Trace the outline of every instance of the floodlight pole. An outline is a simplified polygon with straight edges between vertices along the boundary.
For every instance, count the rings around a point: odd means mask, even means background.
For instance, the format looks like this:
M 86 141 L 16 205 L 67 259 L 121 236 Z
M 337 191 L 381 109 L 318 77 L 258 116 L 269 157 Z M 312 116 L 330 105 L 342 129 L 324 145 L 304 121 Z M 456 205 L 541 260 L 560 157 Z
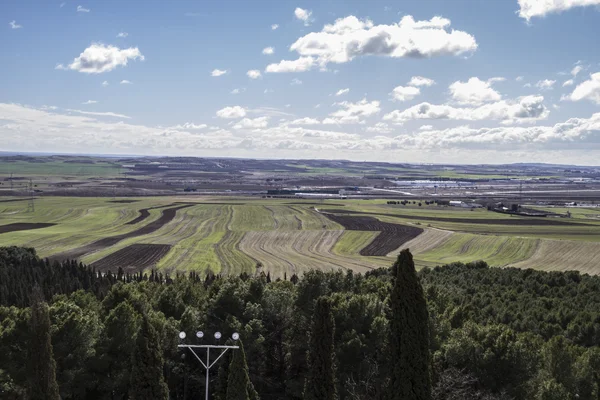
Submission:
M 177 346 L 180 348 L 188 348 L 205 369 L 206 372 L 205 399 L 209 400 L 209 372 L 211 367 L 215 365 L 218 360 L 230 349 L 239 349 L 239 346 L 219 345 L 191 345 L 181 344 Z M 210 348 L 217 349 L 223 349 L 219 355 L 211 364 L 210 361 Z M 194 349 L 199 349 L 197 348 L 202 348 L 206 349 L 206 363 L 203 362 Z

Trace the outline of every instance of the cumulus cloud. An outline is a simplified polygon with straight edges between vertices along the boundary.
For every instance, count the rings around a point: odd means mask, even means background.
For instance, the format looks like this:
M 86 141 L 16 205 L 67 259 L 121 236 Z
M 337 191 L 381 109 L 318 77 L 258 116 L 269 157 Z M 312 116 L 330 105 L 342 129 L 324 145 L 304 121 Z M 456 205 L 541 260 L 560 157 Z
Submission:
M 252 79 L 257 79 L 261 77 L 261 72 L 258 70 L 251 70 L 247 71 L 247 76 Z
M 215 69 L 211 72 L 211 76 L 213 77 L 217 77 L 221 76 L 225 74 L 227 74 L 228 71 L 226 70 Z
M 461 120 L 471 121 L 494 120 L 500 120 L 503 124 L 522 123 L 532 123 L 547 118 L 549 111 L 543 104 L 544 96 L 525 96 L 513 101 L 501 101 L 485 104 L 478 107 L 455 107 L 448 105 L 436 105 L 425 102 L 401 111 L 397 110 L 390 112 L 383 117 L 383 120 L 401 123 L 412 120 L 432 119 Z
M 562 84 L 562 87 L 571 86 L 574 84 L 574 80 L 572 79 L 570 79 L 566 81 Z
M 230 106 L 219 110 L 216 113 L 217 117 L 227 119 L 232 119 L 241 118 L 246 116 L 246 109 L 240 106 Z
M 262 54 L 266 55 L 270 55 L 274 54 L 274 48 L 272 47 L 267 47 L 262 50 Z
M 199 130 L 204 129 L 208 127 L 208 125 L 204 124 L 195 124 L 190 122 L 186 122 L 186 123 L 173 126 L 172 126 L 167 129 L 180 130 Z
M 349 88 L 346 88 L 338 90 L 335 94 L 335 96 L 339 96 L 344 95 L 348 93 L 349 93 L 350 89 Z
M 82 7 L 84 6 L 78 5 L 76 11 L 78 12 L 89 13 L 90 11 L 90 9 L 86 8 Z
M 588 100 L 600 105 L 600 72 L 596 72 L 598 73 L 591 74 L 589 79 L 579 84 L 574 90 L 567 98 L 572 101 Z
M 365 118 L 378 114 L 380 111 L 380 101 L 367 101 L 365 98 L 360 101 L 355 103 L 345 101 L 335 104 L 340 107 L 340 109 L 329 114 L 329 117 L 323 120 L 323 124 L 343 124 L 364 123 Z
M 431 79 L 420 76 L 413 76 L 409 82 L 408 83 L 409 86 L 417 87 L 422 86 L 429 87 L 435 84 L 435 81 Z
M 303 21 L 305 26 L 306 26 L 310 25 L 311 21 L 312 11 L 304 9 L 297 7 L 294 12 L 296 18 L 299 20 Z
M 423 125 L 418 129 L 422 131 L 432 130 L 433 128 L 433 126 L 431 125 Z
M 290 84 L 293 85 L 302 85 L 303 82 L 300 79 L 294 78 L 291 82 Z
M 105 87 L 109 85 L 109 82 L 107 81 L 103 81 L 102 84 L 103 87 Z
M 308 117 L 297 119 L 289 122 L 289 125 L 313 125 L 320 124 L 320 121 L 316 119 Z
M 87 101 L 82 103 L 83 105 L 87 105 L 94 104 L 98 103 L 98 101 L 94 100 L 87 100 Z
M 122 84 L 133 84 L 131 81 L 127 80 L 123 80 L 119 83 Z
M 119 66 L 126 66 L 129 60 L 139 60 L 143 61 L 144 57 L 137 47 L 133 48 L 121 49 L 115 46 L 98 43 L 94 43 L 83 51 L 78 57 L 74 59 L 72 63 L 66 66 L 62 64 L 57 64 L 56 69 L 72 70 L 84 73 L 93 74 L 97 74 L 111 71 Z
M 391 94 L 393 99 L 399 101 L 406 101 L 411 100 L 420 94 L 420 90 L 418 87 L 406 86 L 398 86 L 394 88 Z
M 234 89 L 229 93 L 234 94 L 239 94 L 243 92 L 245 92 L 245 88 L 236 88 Z
M 272 24 L 271 27 L 272 30 L 275 30 L 279 28 L 279 25 L 277 24 Z
M 361 20 L 352 15 L 347 17 L 338 19 L 332 24 L 328 24 L 319 32 L 312 32 L 300 38 L 290 46 L 290 50 L 297 52 L 305 66 L 304 71 L 318 64 L 322 69 L 329 63 L 346 63 L 357 57 L 373 55 L 397 58 L 405 57 L 416 58 L 423 58 L 447 55 L 455 56 L 475 51 L 477 47 L 477 42 L 473 36 L 463 31 L 450 29 L 451 20 L 437 16 L 429 20 L 417 21 L 410 15 L 404 17 L 397 23 L 389 25 L 375 25 L 370 19 Z M 306 59 L 315 59 L 310 62 Z
M 68 112 L 94 116 L 105 117 L 112 117 L 117 118 L 132 119 L 129 116 L 112 112 L 95 112 L 87 111 L 72 109 L 66 109 Z
M 117 38 L 124 38 L 128 37 L 128 33 L 126 32 L 120 32 L 119 34 L 118 32 Z
M 515 79 L 515 81 L 520 82 L 524 80 L 524 77 L 522 76 L 517 76 Z
M 580 65 L 576 65 L 571 71 L 571 76 L 572 74 L 575 78 L 584 68 Z
M 263 128 L 267 127 L 268 123 L 268 117 L 259 117 L 254 119 L 248 118 L 243 119 L 233 126 L 234 129 L 254 129 Z
M 13 29 L 18 29 L 22 28 L 22 25 L 17 24 L 16 21 L 17 20 L 12 20 L 14 21 L 9 22 L 9 24 L 12 30 Z
M 479 105 L 486 102 L 497 101 L 501 100 L 501 95 L 494 89 L 490 86 L 495 80 L 482 81 L 477 77 L 472 77 L 466 82 L 456 81 L 449 86 L 450 92 L 452 99 L 463 105 Z
M 385 134 L 390 133 L 394 130 L 386 123 L 382 122 L 377 122 L 374 126 L 370 126 L 365 129 L 367 132 L 376 133 L 380 133 Z
M 302 72 L 310 70 L 315 64 L 315 59 L 311 57 L 301 57 L 296 60 L 283 60 L 278 63 L 269 64 L 266 68 L 266 73 L 275 73 L 298 72 Z
M 557 81 L 553 80 L 545 79 L 546 80 L 541 80 L 537 82 L 535 86 L 540 89 L 543 90 L 551 90 L 556 82 Z
M 596 5 L 600 5 L 600 0 L 542 0 L 544 1 L 536 0 L 518 0 L 519 8 L 519 16 L 529 21 L 534 17 L 543 17 L 551 13 L 559 13 L 575 7 L 580 7 Z

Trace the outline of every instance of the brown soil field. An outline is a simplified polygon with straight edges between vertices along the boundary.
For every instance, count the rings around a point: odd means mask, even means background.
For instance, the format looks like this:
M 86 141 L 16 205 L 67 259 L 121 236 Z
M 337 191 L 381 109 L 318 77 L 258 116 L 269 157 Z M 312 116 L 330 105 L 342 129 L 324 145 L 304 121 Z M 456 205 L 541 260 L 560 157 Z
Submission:
M 364 256 L 385 256 L 397 249 L 405 243 L 419 236 L 423 231 L 423 229 L 405 225 L 383 222 L 371 217 L 357 217 L 336 215 L 324 213 L 328 218 L 341 225 L 347 230 L 364 231 L 378 231 L 380 232 L 371 243 L 360 250 L 360 254 Z
M 127 233 L 101 239 L 81 247 L 77 248 L 53 255 L 49 258 L 53 260 L 78 259 L 84 255 L 90 253 L 112 246 L 122 240 L 134 237 L 145 235 L 154 232 L 174 219 L 176 211 L 185 208 L 193 206 L 191 205 L 183 205 L 177 207 L 166 209 L 163 212 L 160 218 L 134 231 Z
M 591 224 L 564 221 L 552 218 L 544 218 L 538 217 L 532 218 L 514 217 L 503 219 L 488 219 L 466 218 L 458 218 L 436 217 L 386 213 L 375 213 L 333 209 L 324 209 L 323 212 L 339 214 L 351 214 L 374 215 L 401 218 L 415 220 L 462 223 L 476 224 L 495 225 L 543 226 L 549 226 L 553 225 L 564 226 L 586 226 Z
M 131 221 L 127 222 L 126 225 L 133 225 L 138 223 L 144 220 L 148 217 L 150 216 L 149 210 L 164 208 L 174 206 L 177 204 L 181 204 L 194 205 L 193 203 L 175 203 L 171 204 L 165 205 L 151 207 L 139 210 L 140 215 Z
M 160 259 L 166 255 L 171 248 L 171 245 L 161 244 L 133 244 L 117 251 L 91 264 L 95 268 L 100 271 L 109 271 L 116 272 L 120 266 L 126 272 L 134 273 L 156 266 Z
M 15 202 L 30 200 L 30 198 L 20 198 L 18 199 L 14 199 L 0 200 L 0 203 Z M 35 201 L 35 198 L 34 199 Z
M 426 229 L 422 234 L 415 238 L 403 244 L 403 248 L 409 248 L 413 254 L 426 252 L 435 248 L 442 244 L 452 236 L 455 232 L 450 231 L 435 229 Z M 394 256 L 397 254 L 395 252 L 388 255 L 390 256 Z
M 19 231 L 37 229 L 39 229 L 56 225 L 57 224 L 51 223 L 14 223 L 0 226 L 0 234 L 5 233 Z

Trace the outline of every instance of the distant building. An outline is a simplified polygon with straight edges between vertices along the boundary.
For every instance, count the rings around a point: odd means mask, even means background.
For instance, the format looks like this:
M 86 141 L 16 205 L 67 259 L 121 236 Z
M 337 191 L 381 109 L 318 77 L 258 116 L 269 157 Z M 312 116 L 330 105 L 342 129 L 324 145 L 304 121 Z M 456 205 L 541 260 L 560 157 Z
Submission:
M 462 201 L 449 201 L 449 205 L 452 206 L 456 207 L 469 208 L 480 208 L 484 207 L 480 204 L 474 203 L 466 203 Z

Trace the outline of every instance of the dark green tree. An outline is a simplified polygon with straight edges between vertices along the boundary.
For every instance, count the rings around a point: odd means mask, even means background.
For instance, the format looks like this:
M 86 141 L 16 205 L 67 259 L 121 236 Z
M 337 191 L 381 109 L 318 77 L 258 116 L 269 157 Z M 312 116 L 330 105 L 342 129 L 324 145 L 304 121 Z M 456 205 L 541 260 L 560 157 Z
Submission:
M 417 276 L 412 256 L 407 248 L 400 253 L 396 262 L 392 268 L 394 279 L 390 300 L 390 380 L 387 397 L 391 400 L 431 400 L 431 381 L 429 369 L 430 363 L 428 313 L 427 306 L 422 287 Z
M 308 359 L 308 364 L 309 368 L 304 390 L 304 398 L 310 400 L 332 400 L 337 399 L 337 394 L 335 380 L 334 351 L 334 335 L 335 325 L 332 313 L 330 300 L 326 297 L 319 297 L 316 302 L 313 318 L 309 342 Z
M 30 330 L 28 359 L 29 363 L 29 375 L 28 398 L 32 400 L 59 400 L 59 390 L 56 378 L 56 364 L 53 356 L 53 352 L 50 328 L 51 328 L 48 305 L 43 299 L 42 291 L 36 286 L 32 299 L 29 329 Z
M 164 379 L 163 372 L 164 363 L 158 334 L 152 325 L 147 315 L 143 315 L 142 323 L 136 339 L 135 349 L 133 354 L 129 393 L 132 400 L 146 400 L 150 399 L 165 400 L 169 399 L 169 391 Z
M 253 385 L 249 378 L 248 367 L 246 361 L 244 348 L 241 339 L 238 343 L 239 349 L 233 351 L 231 358 L 231 362 L 229 366 L 229 372 L 227 382 L 226 400 L 259 400 L 258 394 L 255 390 Z

